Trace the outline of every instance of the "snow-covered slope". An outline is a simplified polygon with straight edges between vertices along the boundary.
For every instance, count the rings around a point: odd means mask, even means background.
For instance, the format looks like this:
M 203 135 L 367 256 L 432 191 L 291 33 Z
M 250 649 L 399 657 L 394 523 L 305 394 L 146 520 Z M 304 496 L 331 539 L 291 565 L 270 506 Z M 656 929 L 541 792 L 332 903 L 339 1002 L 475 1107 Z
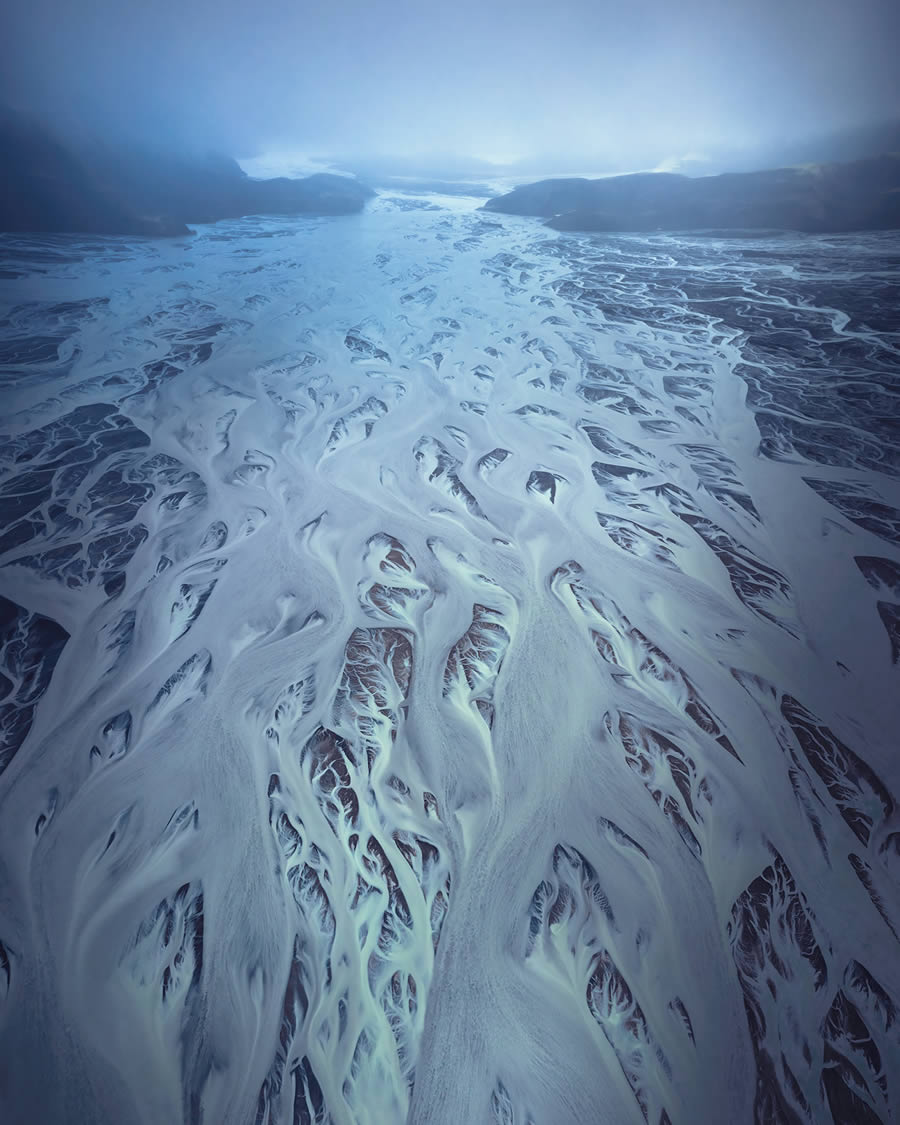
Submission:
M 900 721 L 900 456 L 897 438 L 896 236 L 754 240 L 558 237 L 525 220 L 399 197 L 348 219 L 219 223 L 182 242 L 5 240 L 1 479 L 0 1100 L 4 1122 L 252 1125 L 527 1125 L 869 1122 L 900 1120 L 900 777 L 895 750 Z

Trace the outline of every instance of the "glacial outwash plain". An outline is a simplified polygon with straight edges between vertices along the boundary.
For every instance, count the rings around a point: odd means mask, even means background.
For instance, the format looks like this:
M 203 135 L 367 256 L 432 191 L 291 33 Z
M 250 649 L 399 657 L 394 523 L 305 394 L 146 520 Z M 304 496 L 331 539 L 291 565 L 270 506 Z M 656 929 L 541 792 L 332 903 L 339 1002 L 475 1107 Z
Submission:
M 900 232 L 774 235 L 562 234 L 531 218 L 478 210 L 479 199 L 383 193 L 352 216 L 229 219 L 174 238 L 0 235 L 3 377 L 0 466 L 0 1120 L 18 1125 L 886 1125 L 900 1116 Z

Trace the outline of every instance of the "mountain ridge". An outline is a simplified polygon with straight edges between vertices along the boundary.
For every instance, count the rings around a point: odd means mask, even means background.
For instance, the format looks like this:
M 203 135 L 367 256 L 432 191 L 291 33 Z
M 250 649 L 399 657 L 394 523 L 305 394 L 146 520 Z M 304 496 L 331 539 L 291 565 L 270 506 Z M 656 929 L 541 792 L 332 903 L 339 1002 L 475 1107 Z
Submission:
M 537 181 L 485 202 L 483 210 L 544 218 L 552 229 L 564 231 L 647 232 L 657 230 L 787 230 L 816 233 L 900 228 L 900 152 L 839 164 L 808 165 L 753 172 L 734 172 L 704 177 L 690 177 L 676 173 L 639 173 L 593 180 L 580 178 Z
M 68 145 L 40 123 L 8 111 L 0 115 L 0 231 L 11 233 L 68 233 L 114 235 L 175 236 L 190 233 L 188 223 L 208 223 L 255 213 L 329 215 L 358 212 L 374 192 L 356 179 L 321 172 L 303 179 L 255 180 L 246 175 L 234 159 L 215 155 L 159 154 L 142 148 L 94 141 Z

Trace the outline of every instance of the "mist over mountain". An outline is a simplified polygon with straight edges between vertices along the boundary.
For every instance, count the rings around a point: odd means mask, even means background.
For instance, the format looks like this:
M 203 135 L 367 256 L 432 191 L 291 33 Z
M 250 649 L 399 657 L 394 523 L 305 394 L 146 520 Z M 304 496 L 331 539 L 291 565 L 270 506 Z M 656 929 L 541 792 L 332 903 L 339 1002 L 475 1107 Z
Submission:
M 354 179 L 320 172 L 300 179 L 252 179 L 228 156 L 142 147 L 138 141 L 100 137 L 60 138 L 32 117 L 0 111 L 0 231 L 113 234 L 172 235 L 188 233 L 187 223 L 204 223 L 256 213 L 279 214 L 344 214 L 360 210 L 373 191 Z
M 240 158 L 275 150 L 348 155 L 357 160 L 389 157 L 429 159 L 443 153 L 502 164 L 517 163 L 536 174 L 631 172 L 687 159 L 728 159 L 730 171 L 741 153 L 760 153 L 756 168 L 795 162 L 775 154 L 820 136 L 900 117 L 900 82 L 894 51 L 900 35 L 900 13 L 891 0 L 863 0 L 853 6 L 834 0 L 723 6 L 711 0 L 687 0 L 677 5 L 648 0 L 612 9 L 582 0 L 565 0 L 550 7 L 542 0 L 466 0 L 437 8 L 400 0 L 384 5 L 352 0 L 324 8 L 278 0 L 140 4 L 115 0 L 15 0 L 6 7 L 0 55 L 0 101 L 37 113 L 66 135 L 94 134 L 157 148 L 218 151 Z M 844 159 L 828 152 L 815 159 Z
M 543 217 L 560 230 L 605 230 L 776 229 L 830 231 L 892 228 L 900 224 L 900 150 L 900 123 L 867 127 L 808 142 L 793 152 L 806 157 L 832 152 L 854 157 L 845 163 L 800 162 L 783 169 L 710 175 L 709 162 L 686 164 L 692 175 L 664 171 L 530 181 L 527 170 L 537 162 L 521 160 L 512 165 L 453 155 L 354 158 L 349 155 L 309 157 L 274 154 L 244 163 L 251 175 L 232 158 L 220 153 L 147 143 L 141 136 L 104 135 L 80 129 L 68 134 L 30 115 L 0 107 L 0 230 L 159 235 L 187 234 L 187 225 L 253 214 L 345 214 L 360 210 L 373 194 L 370 183 L 385 191 L 412 191 L 491 198 L 486 209 Z M 735 162 L 753 164 L 752 154 L 744 152 Z
M 900 152 L 900 116 L 798 137 L 740 143 L 731 137 L 703 151 L 676 152 L 662 143 L 642 150 L 614 150 L 602 143 L 592 150 L 568 152 L 551 148 L 538 154 L 488 160 L 463 154 L 422 153 L 417 155 L 391 154 L 365 157 L 342 151 L 323 158 L 352 171 L 371 184 L 424 180 L 489 184 L 495 193 L 499 184 L 507 188 L 539 179 L 622 175 L 640 172 L 677 172 L 694 177 L 714 175 L 726 172 L 762 171 L 804 164 L 845 163 Z M 290 167 L 290 153 L 283 153 L 281 167 Z
M 719 156 L 716 167 L 699 168 L 687 161 L 682 170 L 691 173 L 696 168 L 698 174 L 725 171 L 747 171 L 807 164 L 845 163 L 893 153 L 900 153 L 900 117 L 873 120 L 851 128 L 799 137 L 786 142 L 767 142 L 754 149 L 725 151 Z

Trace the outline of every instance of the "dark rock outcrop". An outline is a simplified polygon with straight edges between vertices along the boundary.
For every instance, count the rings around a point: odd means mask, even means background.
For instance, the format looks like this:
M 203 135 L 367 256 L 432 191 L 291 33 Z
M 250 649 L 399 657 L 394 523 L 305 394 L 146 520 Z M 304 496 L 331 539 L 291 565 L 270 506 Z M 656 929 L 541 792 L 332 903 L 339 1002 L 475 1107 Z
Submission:
M 204 223 L 251 214 L 344 214 L 359 211 L 374 192 L 352 178 L 321 173 L 299 180 L 286 179 L 254 180 L 247 176 L 235 161 L 225 157 L 160 154 L 133 147 L 92 142 L 77 146 L 67 145 L 34 121 L 9 113 L 0 113 L 0 231 L 164 236 L 188 233 L 187 223 Z
M 547 180 L 520 187 L 483 205 L 486 210 L 547 218 L 547 225 L 563 231 L 748 230 L 790 230 L 815 233 L 900 228 L 900 155 L 895 154 L 842 164 L 818 165 L 696 178 L 676 174 L 645 173 L 594 180 L 578 179 Z

